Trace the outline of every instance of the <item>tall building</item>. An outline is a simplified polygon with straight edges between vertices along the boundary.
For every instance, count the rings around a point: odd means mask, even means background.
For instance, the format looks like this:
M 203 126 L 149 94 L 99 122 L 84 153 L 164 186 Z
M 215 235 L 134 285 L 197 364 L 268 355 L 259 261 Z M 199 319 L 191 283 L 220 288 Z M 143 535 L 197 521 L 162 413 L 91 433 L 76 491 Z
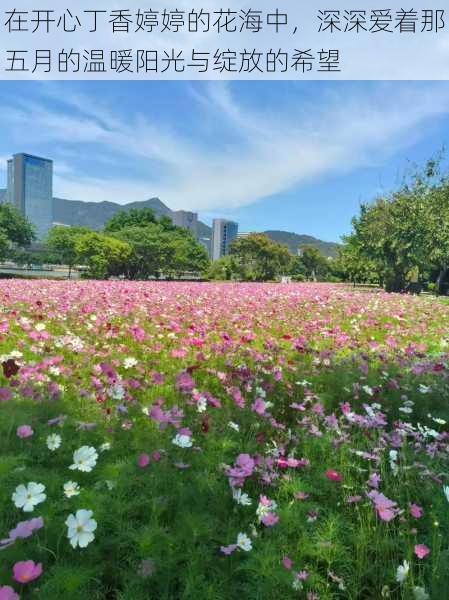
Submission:
M 47 159 L 27 154 L 21 153 L 13 156 L 7 163 L 7 179 L 8 183 L 7 194 L 7 201 L 17 207 L 35 227 L 37 238 L 41 240 L 52 226 L 53 216 L 53 162 Z
M 199 237 L 198 236 L 198 214 L 192 212 L 182 210 L 174 211 L 171 215 L 172 221 L 174 225 L 188 229 L 192 232 L 195 238 Z
M 238 223 L 224 219 L 214 219 L 212 227 L 212 239 L 211 243 L 212 255 L 212 259 L 216 260 L 229 253 L 229 246 L 234 239 L 236 239 L 238 232 Z

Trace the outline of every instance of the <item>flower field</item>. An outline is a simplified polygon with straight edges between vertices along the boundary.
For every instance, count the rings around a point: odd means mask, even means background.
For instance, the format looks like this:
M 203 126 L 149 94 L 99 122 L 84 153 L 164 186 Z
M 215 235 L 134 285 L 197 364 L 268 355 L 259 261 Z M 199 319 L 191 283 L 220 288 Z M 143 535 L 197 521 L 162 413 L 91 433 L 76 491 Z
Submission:
M 449 595 L 449 306 L 444 300 L 352 291 L 328 284 L 241 284 L 9 281 L 0 282 L 0 600 L 25 599 L 286 600 L 291 599 L 446 599 Z

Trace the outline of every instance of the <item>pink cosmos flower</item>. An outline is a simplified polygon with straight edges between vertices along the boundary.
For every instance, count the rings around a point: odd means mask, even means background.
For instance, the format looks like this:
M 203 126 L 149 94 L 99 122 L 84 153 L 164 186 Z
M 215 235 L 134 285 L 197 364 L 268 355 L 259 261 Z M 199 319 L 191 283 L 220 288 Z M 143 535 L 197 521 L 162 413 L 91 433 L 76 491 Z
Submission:
M 341 474 L 338 472 L 332 469 L 328 469 L 325 474 L 326 474 L 326 476 L 329 480 L 338 482 L 342 481 L 343 478 Z
M 9 541 L 13 541 L 19 538 L 27 538 L 31 536 L 34 530 L 37 530 L 43 527 L 44 523 L 42 516 L 41 517 L 33 518 L 27 521 L 19 522 L 14 529 L 9 532 Z M 3 539 L 0 543 L 4 542 Z
M 262 399 L 258 398 L 253 402 L 253 403 L 251 407 L 253 411 L 260 415 L 264 415 L 265 413 L 265 403 Z
M 156 461 L 156 462 L 160 460 L 161 456 L 161 453 L 159 451 L 155 450 L 151 453 L 151 456 L 152 460 Z
M 302 491 L 299 491 L 294 493 L 294 497 L 299 500 L 306 500 L 309 496 L 310 495 Z
M 231 544 L 227 546 L 221 546 L 220 549 L 221 552 L 226 555 L 229 555 L 236 550 L 237 546 L 237 544 Z
M 358 495 L 347 496 L 346 501 L 348 503 L 356 503 L 362 500 L 362 496 Z
M 15 564 L 13 568 L 13 576 L 16 581 L 23 584 L 27 583 L 36 579 L 42 574 L 42 564 L 40 563 L 36 564 L 31 560 L 27 561 L 20 561 Z
M 15 592 L 13 588 L 9 586 L 0 586 L 0 600 L 19 600 L 19 595 Z
M 17 428 L 16 433 L 18 437 L 23 439 L 32 436 L 34 432 L 32 428 L 28 425 L 22 425 Z
M 418 544 L 414 546 L 414 551 L 416 555 L 419 559 L 423 559 L 424 558 L 430 553 L 430 549 L 424 544 Z
M 145 453 L 141 453 L 138 457 L 137 463 L 139 467 L 144 468 L 149 465 L 150 459 L 149 455 Z
M 411 516 L 417 519 L 418 519 L 422 516 L 423 512 L 423 508 L 418 505 L 414 503 L 413 503 L 411 504 L 410 505 L 410 512 Z
M 292 561 L 288 556 L 284 556 L 282 560 L 282 563 L 285 568 L 289 570 L 291 570 L 292 566 Z
M 372 490 L 368 495 L 374 503 L 374 507 L 380 519 L 384 521 L 388 522 L 395 518 L 398 514 L 398 510 L 396 507 L 396 503 L 375 490 Z
M 271 511 L 264 515 L 261 520 L 263 524 L 267 527 L 271 527 L 275 525 L 279 520 L 279 518 L 277 514 Z

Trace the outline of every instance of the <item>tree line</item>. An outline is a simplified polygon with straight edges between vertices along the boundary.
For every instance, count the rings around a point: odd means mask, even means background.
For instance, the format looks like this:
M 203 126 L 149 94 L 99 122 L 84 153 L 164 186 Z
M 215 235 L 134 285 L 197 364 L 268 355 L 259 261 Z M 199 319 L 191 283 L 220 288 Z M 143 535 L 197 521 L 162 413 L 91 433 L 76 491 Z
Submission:
M 441 158 L 428 160 L 423 168 L 417 170 L 395 190 L 360 206 L 359 214 L 352 218 L 352 231 L 344 237 L 337 258 L 325 258 L 316 247 L 303 246 L 298 255 L 292 255 L 287 246 L 271 240 L 266 234 L 255 233 L 233 240 L 228 255 L 211 262 L 204 246 L 198 242 L 189 230 L 174 225 L 168 216 L 157 217 L 149 207 L 117 212 L 105 225 L 101 232 L 84 227 L 54 226 L 43 243 L 29 247 L 35 238 L 32 224 L 10 204 L 0 204 L 0 259 L 8 258 L 20 264 L 65 264 L 71 269 L 82 264 L 84 276 L 94 278 L 124 277 L 128 279 L 175 278 L 186 272 L 194 273 L 208 279 L 219 280 L 272 281 L 286 275 L 297 281 L 340 281 L 377 284 L 392 292 L 403 292 L 410 283 L 446 294 L 449 286 L 449 175 L 441 172 Z
M 438 293 L 447 293 L 448 286 L 446 280 L 449 270 L 449 176 L 440 170 L 441 158 L 429 160 L 424 167 L 419 169 L 395 191 L 377 198 L 373 202 L 361 204 L 359 215 L 352 219 L 352 232 L 343 238 L 343 243 L 335 267 L 341 278 L 351 281 L 376 283 L 384 287 L 386 291 L 399 292 L 406 290 L 410 282 L 415 282 L 420 287 L 425 287 Z
M 186 272 L 194 273 L 208 279 L 229 280 L 264 281 L 276 280 L 283 275 L 288 275 L 297 280 L 327 280 L 331 273 L 329 262 L 315 247 L 304 247 L 301 256 L 292 255 L 287 246 L 274 241 L 264 234 L 252 234 L 235 240 L 231 245 L 229 254 L 216 261 L 211 262 L 204 246 L 197 241 L 189 230 L 174 225 L 169 217 L 163 216 L 158 218 L 150 208 L 135 209 L 117 212 L 105 225 L 102 231 L 95 231 L 86 227 L 57 225 L 51 228 L 46 239 L 34 245 L 35 235 L 32 225 L 12 204 L 0 204 L 0 260 L 10 259 L 21 265 L 44 264 L 59 264 L 68 266 L 69 270 L 82 266 L 84 277 L 103 279 L 119 275 L 129 279 L 143 279 L 163 277 L 175 278 Z

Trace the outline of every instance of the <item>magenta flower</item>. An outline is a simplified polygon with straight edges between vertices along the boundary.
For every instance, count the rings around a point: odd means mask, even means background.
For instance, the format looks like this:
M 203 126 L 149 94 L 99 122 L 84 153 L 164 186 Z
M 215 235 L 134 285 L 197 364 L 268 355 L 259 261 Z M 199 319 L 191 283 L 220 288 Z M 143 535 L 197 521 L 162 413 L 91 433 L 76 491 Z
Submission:
M 237 546 L 237 544 L 231 544 L 227 546 L 221 546 L 220 549 L 221 552 L 226 555 L 229 555 L 236 550 Z
M 422 516 L 423 512 L 423 508 L 418 505 L 414 503 L 413 503 L 411 504 L 410 505 L 410 512 L 411 516 L 417 519 L 418 519 Z
M 279 518 L 277 514 L 273 512 L 269 512 L 261 518 L 261 522 L 267 527 L 271 527 L 275 525 L 279 520 Z
M 332 469 L 327 469 L 326 473 L 325 474 L 326 476 L 329 480 L 338 482 L 342 481 L 343 478 L 341 474 L 338 472 Z
M 396 503 L 375 490 L 372 490 L 368 495 L 374 503 L 374 507 L 380 519 L 386 522 L 390 521 L 396 517 L 398 513 L 398 510 L 396 506 Z
M 282 560 L 282 563 L 285 568 L 289 570 L 291 570 L 292 566 L 292 561 L 288 556 L 284 556 Z
M 151 453 L 151 456 L 152 460 L 156 461 L 156 462 L 160 460 L 161 456 L 161 453 L 159 451 L 155 450 Z
M 423 559 L 424 558 L 430 553 L 430 549 L 424 544 L 418 544 L 414 546 L 414 551 L 416 555 L 419 559 Z
M 17 428 L 16 433 L 18 437 L 23 439 L 32 436 L 34 432 L 32 428 L 28 425 L 22 425 Z
M 137 463 L 139 467 L 144 468 L 149 465 L 150 459 L 149 455 L 145 453 L 141 453 L 138 457 Z
M 253 402 L 253 403 L 251 407 L 253 411 L 260 415 L 264 415 L 266 406 L 264 401 L 262 399 L 258 398 Z
M 0 600 L 19 600 L 19 595 L 15 592 L 13 588 L 9 586 L 0 586 Z
M 362 500 L 362 496 L 358 495 L 351 495 L 346 498 L 346 502 L 351 504 L 352 503 L 357 503 Z
M 34 531 L 39 529 L 43 527 L 44 523 L 42 516 L 41 517 L 33 518 L 27 521 L 19 522 L 14 529 L 10 530 L 8 538 L 0 540 L 0 546 L 4 546 L 11 545 L 16 539 L 20 538 L 22 539 L 30 537 Z
M 0 401 L 9 401 L 12 397 L 12 393 L 9 389 L 4 387 L 0 387 Z
M 42 573 L 42 564 L 40 563 L 36 564 L 31 560 L 27 561 L 21 561 L 16 563 L 13 568 L 13 576 L 16 581 L 20 583 L 25 584 L 38 578 Z

